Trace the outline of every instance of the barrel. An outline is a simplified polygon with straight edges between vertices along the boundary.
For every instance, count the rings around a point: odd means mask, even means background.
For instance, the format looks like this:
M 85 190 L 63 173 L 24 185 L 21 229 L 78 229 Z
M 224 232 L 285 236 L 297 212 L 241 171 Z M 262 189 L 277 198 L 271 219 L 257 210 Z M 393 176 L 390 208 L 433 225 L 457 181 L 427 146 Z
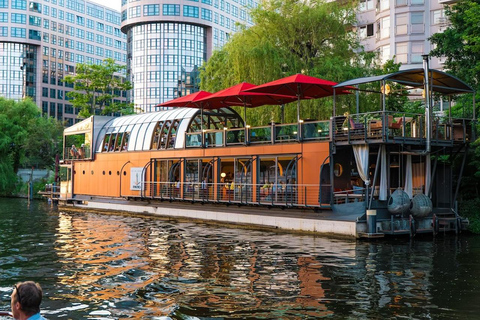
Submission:
M 388 211 L 392 214 L 403 214 L 407 212 L 410 207 L 410 199 L 407 193 L 405 192 L 400 188 L 397 188 L 391 195 L 388 202 Z
M 433 206 L 432 202 L 430 198 L 424 194 L 416 194 L 412 200 L 410 207 L 410 211 L 414 217 L 419 218 L 425 217 L 432 211 L 433 207 Z

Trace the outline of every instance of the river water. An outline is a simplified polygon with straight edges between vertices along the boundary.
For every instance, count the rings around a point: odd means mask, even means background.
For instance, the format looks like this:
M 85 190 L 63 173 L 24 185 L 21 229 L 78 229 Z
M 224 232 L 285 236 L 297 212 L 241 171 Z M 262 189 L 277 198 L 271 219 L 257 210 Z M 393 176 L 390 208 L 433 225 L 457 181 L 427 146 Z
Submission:
M 39 282 L 45 291 L 42 312 L 48 319 L 126 319 L 314 319 L 318 318 L 339 319 L 472 319 L 480 316 L 480 237 L 463 234 L 409 239 L 405 238 L 368 242 L 345 241 L 310 236 L 247 230 L 155 219 L 86 213 L 68 213 L 50 208 L 45 202 L 36 201 L 29 205 L 26 200 L 0 199 L 0 311 L 8 310 L 12 285 L 19 281 L 30 280 Z

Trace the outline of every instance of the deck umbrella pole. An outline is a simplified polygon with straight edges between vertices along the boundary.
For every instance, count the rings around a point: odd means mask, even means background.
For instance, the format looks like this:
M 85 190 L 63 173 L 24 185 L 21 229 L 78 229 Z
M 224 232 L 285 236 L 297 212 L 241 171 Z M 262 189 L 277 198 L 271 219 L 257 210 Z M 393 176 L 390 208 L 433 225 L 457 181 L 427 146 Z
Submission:
M 297 84 L 297 121 L 299 124 L 300 120 L 300 106 L 301 92 L 301 88 L 300 84 Z
M 244 101 L 244 126 L 246 129 L 247 125 L 247 114 L 246 110 L 247 106 L 246 108 L 246 104 Z
M 203 148 L 205 144 L 204 145 L 204 141 L 203 120 L 204 120 L 203 117 L 203 104 L 201 104 L 201 147 Z

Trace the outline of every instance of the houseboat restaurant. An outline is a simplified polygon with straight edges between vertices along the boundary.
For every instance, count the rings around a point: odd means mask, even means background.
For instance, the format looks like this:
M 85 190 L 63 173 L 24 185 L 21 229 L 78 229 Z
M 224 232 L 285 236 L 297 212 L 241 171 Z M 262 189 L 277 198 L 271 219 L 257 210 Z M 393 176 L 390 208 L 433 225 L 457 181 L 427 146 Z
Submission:
M 457 78 L 436 70 L 426 68 L 409 70 L 377 77 L 357 79 L 338 84 L 331 91 L 353 86 L 360 89 L 347 97 L 357 101 L 355 110 L 336 114 L 341 108 L 337 103 L 329 120 L 266 125 L 261 127 L 249 127 L 238 113 L 228 107 L 217 109 L 176 108 L 165 111 L 118 117 L 94 116 L 66 129 L 64 133 L 64 158 L 60 164 L 68 170 L 57 196 L 62 203 L 92 209 L 129 211 L 176 218 L 210 220 L 225 223 L 238 224 L 357 237 L 396 234 L 434 233 L 440 230 L 460 230 L 464 221 L 456 210 L 456 199 L 463 167 L 454 170 L 451 164 L 458 158 L 464 163 L 469 142 L 474 139 L 474 102 L 461 118 L 453 118 L 448 111 L 442 115 L 433 112 L 432 97 L 441 95 L 445 97 L 474 93 L 472 89 Z M 390 86 L 413 92 L 417 89 L 425 91 L 424 105 L 425 113 L 387 110 Z M 380 95 L 378 112 L 362 112 L 358 96 L 366 84 Z

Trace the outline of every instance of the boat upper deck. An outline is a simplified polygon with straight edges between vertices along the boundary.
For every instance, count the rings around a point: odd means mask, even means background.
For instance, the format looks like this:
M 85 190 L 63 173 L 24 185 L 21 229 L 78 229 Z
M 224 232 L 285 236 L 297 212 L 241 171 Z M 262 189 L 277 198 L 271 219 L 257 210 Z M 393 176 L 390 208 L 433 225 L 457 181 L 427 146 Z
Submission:
M 269 126 L 232 128 L 225 128 L 221 130 L 208 130 L 192 132 L 185 132 L 183 149 L 239 146 L 244 145 L 274 145 L 279 144 L 322 141 L 331 142 L 337 145 L 360 144 L 366 143 L 373 144 L 404 144 L 421 146 L 426 144 L 425 116 L 421 114 L 416 114 L 393 112 L 371 112 L 360 114 L 354 114 L 347 116 L 335 116 L 331 120 L 315 121 L 306 121 L 290 124 L 281 124 L 273 123 Z M 474 137 L 473 119 L 446 119 L 438 118 L 433 121 L 431 140 L 432 146 L 447 147 L 470 142 Z M 88 160 L 93 158 L 91 150 L 88 146 L 81 152 L 72 152 L 72 147 L 65 147 L 64 160 Z M 178 149 L 175 143 L 165 144 L 159 147 L 153 143 L 150 150 L 165 150 Z M 122 152 L 129 152 L 128 148 L 114 148 L 104 147 L 101 152 L 109 153 Z

